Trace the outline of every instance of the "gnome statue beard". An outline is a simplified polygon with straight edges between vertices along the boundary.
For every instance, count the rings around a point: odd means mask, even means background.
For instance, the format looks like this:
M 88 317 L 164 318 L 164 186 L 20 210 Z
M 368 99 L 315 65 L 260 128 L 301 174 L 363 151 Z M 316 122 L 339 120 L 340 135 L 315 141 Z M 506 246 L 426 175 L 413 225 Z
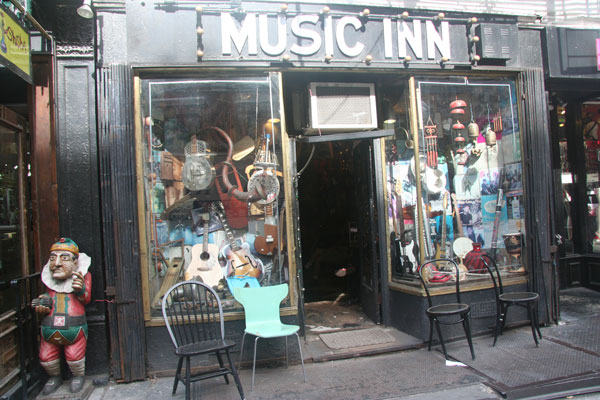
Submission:
M 58 389 L 63 384 L 60 372 L 60 353 L 63 348 L 67 363 L 74 377 L 71 381 L 70 390 L 73 394 L 83 389 L 85 369 L 85 356 L 88 332 L 84 306 L 90 302 L 92 279 L 88 270 L 92 260 L 84 253 L 80 253 L 77 245 L 71 239 L 62 238 L 51 246 L 49 262 L 43 267 L 41 277 L 47 291 L 32 301 L 32 306 L 39 314 L 45 314 L 41 323 L 41 336 L 39 356 L 42 365 L 50 377 L 43 390 L 43 394 L 47 395 Z

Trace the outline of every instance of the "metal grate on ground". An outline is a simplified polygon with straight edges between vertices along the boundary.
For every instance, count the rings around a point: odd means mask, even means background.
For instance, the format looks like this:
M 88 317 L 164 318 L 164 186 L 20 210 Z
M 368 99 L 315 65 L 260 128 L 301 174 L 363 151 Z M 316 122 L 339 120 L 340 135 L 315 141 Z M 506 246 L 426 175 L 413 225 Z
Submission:
M 544 336 L 558 340 L 569 346 L 582 349 L 600 356 L 600 315 L 588 318 L 583 318 L 562 326 L 555 326 L 544 330 Z
M 372 328 L 370 329 L 363 329 L 330 333 L 320 334 L 319 337 L 326 345 L 328 347 L 332 349 L 342 349 L 365 346 L 381 344 L 395 341 L 395 338 L 391 334 L 380 328 Z
M 539 382 L 549 381 L 600 370 L 600 357 L 547 340 L 541 340 L 539 348 L 535 346 L 531 331 L 527 329 L 506 332 L 498 338 L 498 343 L 492 348 L 493 339 L 490 335 L 478 338 L 473 341 L 476 359 L 472 360 L 466 341 L 457 341 L 448 345 L 448 351 L 449 355 L 497 382 L 512 388 L 535 384 Z

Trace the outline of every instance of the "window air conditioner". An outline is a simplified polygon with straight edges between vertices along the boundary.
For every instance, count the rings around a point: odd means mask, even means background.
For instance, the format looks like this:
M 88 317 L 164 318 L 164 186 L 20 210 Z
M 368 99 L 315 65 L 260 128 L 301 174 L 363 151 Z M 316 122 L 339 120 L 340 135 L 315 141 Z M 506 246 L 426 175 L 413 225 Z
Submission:
M 377 115 L 374 83 L 347 83 L 311 82 L 309 91 L 310 103 L 310 132 L 323 131 L 350 131 L 367 130 L 377 128 Z

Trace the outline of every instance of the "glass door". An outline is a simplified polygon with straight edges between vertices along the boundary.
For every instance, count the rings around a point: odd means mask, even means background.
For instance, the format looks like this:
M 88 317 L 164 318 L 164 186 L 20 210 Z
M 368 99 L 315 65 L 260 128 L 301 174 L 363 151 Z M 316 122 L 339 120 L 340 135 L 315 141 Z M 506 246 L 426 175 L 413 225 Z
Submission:
M 18 376 L 19 372 L 19 359 L 17 335 L 18 330 L 14 320 L 17 307 L 17 287 L 9 286 L 10 281 L 23 276 L 27 274 L 27 217 L 26 206 L 29 202 L 29 186 L 25 184 L 29 171 L 24 168 L 27 164 L 24 151 L 26 138 L 23 125 L 15 123 L 16 117 L 12 118 L 14 113 L 0 105 L 0 282 L 4 283 L 0 289 L 0 357 L 2 361 L 0 368 L 0 395 L 6 391 Z

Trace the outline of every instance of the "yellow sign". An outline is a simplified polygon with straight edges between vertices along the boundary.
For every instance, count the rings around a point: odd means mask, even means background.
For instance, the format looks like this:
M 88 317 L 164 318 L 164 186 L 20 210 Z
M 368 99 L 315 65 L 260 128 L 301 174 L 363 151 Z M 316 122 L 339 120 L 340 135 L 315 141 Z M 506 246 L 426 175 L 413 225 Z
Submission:
M 7 66 L 14 72 L 26 80 L 31 82 L 30 47 L 30 43 L 29 34 L 14 18 L 11 14 L 0 8 L 0 63 Z

